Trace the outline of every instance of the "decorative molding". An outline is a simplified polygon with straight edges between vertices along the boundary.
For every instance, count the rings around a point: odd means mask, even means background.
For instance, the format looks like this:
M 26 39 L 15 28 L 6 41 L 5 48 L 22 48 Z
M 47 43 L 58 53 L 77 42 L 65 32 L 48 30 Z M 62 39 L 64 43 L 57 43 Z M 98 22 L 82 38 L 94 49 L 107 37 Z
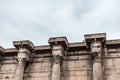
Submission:
M 62 56 L 56 55 L 54 55 L 53 58 L 53 64 L 60 64 L 62 60 Z
M 17 58 L 18 65 L 21 65 L 22 64 L 24 68 L 26 62 L 27 62 L 26 58 Z

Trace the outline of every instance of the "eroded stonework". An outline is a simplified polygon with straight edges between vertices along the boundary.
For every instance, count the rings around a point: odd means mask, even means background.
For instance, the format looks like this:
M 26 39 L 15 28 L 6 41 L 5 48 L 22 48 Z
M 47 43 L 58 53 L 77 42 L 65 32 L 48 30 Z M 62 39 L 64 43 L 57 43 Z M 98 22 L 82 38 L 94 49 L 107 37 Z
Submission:
M 69 43 L 66 37 L 58 37 L 50 38 L 48 41 L 49 45 L 41 46 L 35 46 L 32 42 L 27 40 L 23 41 L 14 41 L 13 44 L 16 48 L 12 48 L 4 49 L 4 48 L 0 46 L 0 80 L 119 80 L 120 78 L 120 41 L 119 39 L 113 40 L 106 40 L 106 34 L 104 33 L 100 33 L 98 34 L 90 34 L 84 35 L 85 40 L 82 42 L 73 43 Z

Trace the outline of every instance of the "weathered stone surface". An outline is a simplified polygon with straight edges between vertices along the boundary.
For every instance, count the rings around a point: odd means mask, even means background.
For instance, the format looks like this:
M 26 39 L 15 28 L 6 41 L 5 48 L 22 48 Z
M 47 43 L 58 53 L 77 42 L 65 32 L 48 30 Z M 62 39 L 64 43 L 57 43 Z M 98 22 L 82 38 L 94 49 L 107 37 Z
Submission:
M 120 41 L 119 39 L 113 40 L 106 40 L 106 34 L 104 33 L 101 33 L 97 34 L 88 34 L 84 36 L 85 40 L 82 42 L 73 43 L 69 43 L 66 37 L 57 37 L 48 39 L 49 45 L 39 46 L 34 46 L 31 42 L 27 40 L 23 41 L 14 41 L 14 46 L 17 48 L 11 48 L 5 49 L 0 46 L 0 80 L 119 80 L 120 78 Z
M 4 48 L 0 46 L 0 53 L 3 53 L 4 52 Z

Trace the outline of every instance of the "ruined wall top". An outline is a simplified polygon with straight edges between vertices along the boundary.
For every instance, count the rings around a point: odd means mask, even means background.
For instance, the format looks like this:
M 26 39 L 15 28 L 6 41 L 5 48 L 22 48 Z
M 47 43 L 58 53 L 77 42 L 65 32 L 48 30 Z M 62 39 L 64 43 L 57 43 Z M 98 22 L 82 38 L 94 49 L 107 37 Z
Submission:
M 0 46 L 0 53 L 14 53 L 18 51 L 16 50 L 20 48 L 21 47 L 26 47 L 26 48 L 31 50 L 32 51 L 40 51 L 51 50 L 51 46 L 53 45 L 60 44 L 64 46 L 66 48 L 68 49 L 66 50 L 72 49 L 70 50 L 74 49 L 73 50 L 76 48 L 87 49 L 87 48 L 90 44 L 92 41 L 99 41 L 103 43 L 101 44 L 103 44 L 107 47 L 109 48 L 109 46 L 117 47 L 120 46 L 120 39 L 112 40 L 106 40 L 106 33 L 100 33 L 96 34 L 90 34 L 84 35 L 85 41 L 81 42 L 71 43 L 69 43 L 66 37 L 57 37 L 49 38 L 48 42 L 49 44 L 50 45 L 38 46 L 34 46 L 34 45 L 31 41 L 27 40 L 21 41 L 13 41 L 13 45 L 17 48 L 10 48 L 5 49 Z M 113 46 L 114 45 L 116 46 Z

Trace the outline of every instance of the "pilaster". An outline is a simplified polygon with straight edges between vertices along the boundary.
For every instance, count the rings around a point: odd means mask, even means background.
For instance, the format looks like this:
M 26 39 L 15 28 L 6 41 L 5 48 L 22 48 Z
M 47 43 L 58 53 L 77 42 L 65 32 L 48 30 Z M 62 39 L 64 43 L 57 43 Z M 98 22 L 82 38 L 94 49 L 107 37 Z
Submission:
M 16 76 L 15 80 L 23 80 L 24 71 L 25 65 L 26 67 L 26 62 L 28 62 L 32 60 L 32 58 L 34 51 L 34 45 L 32 44 L 33 43 L 27 40 L 25 41 L 14 41 L 13 43 L 15 47 L 16 47 L 18 51 L 17 58 L 17 62 L 18 62 L 16 70 Z
M 91 57 L 93 61 L 92 60 L 93 66 L 93 80 L 103 80 L 102 74 L 103 76 L 102 71 L 102 64 L 101 60 L 103 60 L 101 58 L 103 53 L 104 47 L 105 49 L 106 34 L 104 33 L 100 33 L 102 34 L 95 34 L 85 35 L 85 38 L 88 50 L 90 51 Z
M 67 37 L 59 37 L 55 38 L 50 38 L 48 41 L 51 46 L 52 50 L 53 59 L 52 72 L 51 80 L 61 80 L 61 70 L 62 66 L 61 68 L 63 58 L 66 54 L 65 55 L 65 50 L 68 46 L 68 42 L 66 38 Z

